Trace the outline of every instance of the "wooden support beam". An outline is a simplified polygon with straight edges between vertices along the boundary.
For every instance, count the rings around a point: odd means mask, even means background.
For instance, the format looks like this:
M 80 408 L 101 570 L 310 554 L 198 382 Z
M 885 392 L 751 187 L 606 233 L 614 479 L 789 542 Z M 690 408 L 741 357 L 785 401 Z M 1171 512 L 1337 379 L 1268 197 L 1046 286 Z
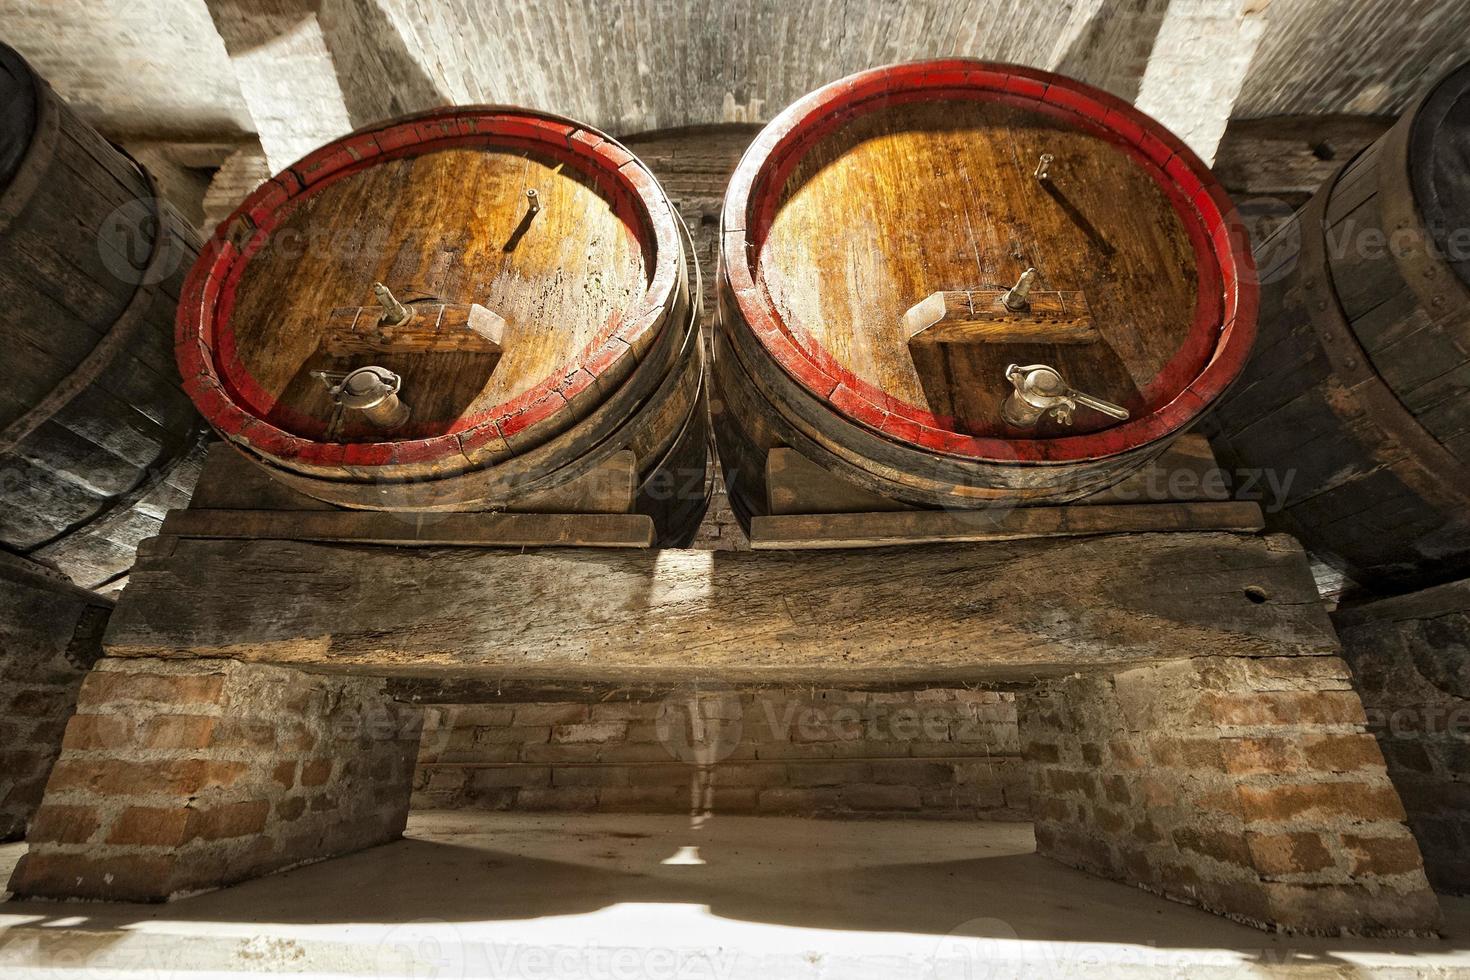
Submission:
M 1082 292 L 1032 290 L 1025 309 L 1011 310 L 1004 304 L 1005 290 L 937 291 L 907 310 L 903 322 L 904 334 L 910 344 L 936 344 L 1015 343 L 1075 345 L 1100 342 L 1102 338 L 1094 323 Z
M 649 685 L 700 679 L 732 683 L 892 683 L 1020 680 L 1097 667 L 1214 654 L 1262 655 L 1335 654 L 1338 648 L 1301 549 L 1290 537 L 1188 532 L 841 552 L 741 552 L 551 549 L 523 552 L 455 548 L 401 549 L 292 541 L 159 539 L 143 549 L 103 642 L 113 656 L 218 657 L 383 675 L 438 676 L 522 683 L 594 681 Z

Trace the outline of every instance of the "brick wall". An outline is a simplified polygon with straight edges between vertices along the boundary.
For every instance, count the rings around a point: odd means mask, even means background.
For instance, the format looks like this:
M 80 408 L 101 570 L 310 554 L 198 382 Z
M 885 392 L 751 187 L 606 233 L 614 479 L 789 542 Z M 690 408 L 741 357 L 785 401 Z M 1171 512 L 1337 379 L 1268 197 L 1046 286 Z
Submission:
M 0 842 L 23 838 L 27 825 L 39 802 L 48 776 L 61 748 L 62 735 L 86 672 L 101 655 L 100 639 L 113 603 L 69 585 L 59 573 L 50 573 L 32 563 L 0 556 Z
M 1209 657 L 1055 682 L 1022 699 L 1020 736 L 1031 771 L 1038 851 L 1060 861 L 1258 925 L 1310 932 L 1405 933 L 1430 931 L 1438 922 L 1438 906 L 1427 886 L 1419 852 L 1343 661 L 1336 658 L 1245 658 Z
M 1386 758 L 1389 774 L 1398 790 L 1423 854 L 1429 879 L 1440 892 L 1470 895 L 1470 582 L 1460 582 L 1338 613 L 1337 626 L 1372 730 Z
M 88 675 L 28 839 L 30 846 L 10 885 L 19 896 L 155 901 L 211 888 L 393 839 L 401 834 L 406 818 L 413 755 L 419 743 L 421 712 L 386 699 L 382 681 L 317 676 L 279 667 L 207 660 L 105 659 Z
M 825 691 L 681 692 L 659 701 L 609 701 L 593 704 L 459 705 L 428 708 L 413 805 L 422 808 L 633 811 L 679 813 L 708 809 L 715 812 L 851 816 L 901 815 L 956 819 L 1026 819 L 1027 787 L 1018 756 L 1014 695 L 998 692 L 939 689 L 893 693 Z

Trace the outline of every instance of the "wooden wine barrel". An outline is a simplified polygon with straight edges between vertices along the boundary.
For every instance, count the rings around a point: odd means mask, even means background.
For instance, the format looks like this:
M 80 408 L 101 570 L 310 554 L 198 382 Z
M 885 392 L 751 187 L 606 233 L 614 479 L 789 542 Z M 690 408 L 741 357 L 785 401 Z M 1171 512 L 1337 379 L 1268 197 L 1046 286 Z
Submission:
M 148 174 L 79 119 L 13 50 L 0 44 L 0 341 L 8 368 L 0 394 L 0 547 L 58 567 L 83 588 L 103 588 L 131 567 L 138 540 L 156 534 L 164 511 L 185 502 L 197 471 L 189 467 L 204 429 L 180 383 L 172 352 L 173 323 L 179 288 L 200 243 L 185 221 L 158 198 Z
M 625 449 L 635 454 L 638 488 L 636 510 L 653 515 L 661 544 L 681 544 L 693 535 L 707 500 L 707 437 L 698 290 L 691 284 L 683 226 L 650 172 L 617 142 L 571 120 L 513 107 L 465 107 L 422 114 L 372 126 L 322 148 L 261 186 L 221 227 L 190 275 L 178 320 L 177 355 L 189 392 L 218 432 L 277 479 L 314 497 L 344 508 L 414 512 L 535 509 L 537 500 L 588 475 Z M 372 391 L 360 402 L 346 396 L 361 383 Z M 381 384 L 359 372 L 374 367 Z
M 763 477 L 767 451 L 784 444 L 864 490 L 917 506 L 953 508 L 1073 500 L 1117 482 L 1161 453 L 1232 382 L 1253 342 L 1255 299 L 1247 237 L 1224 193 L 1195 155 L 1161 126 L 1114 97 L 1058 75 L 1013 66 L 951 59 L 874 69 L 828 85 L 784 110 L 755 140 L 732 179 L 724 210 L 719 274 L 720 320 L 712 358 L 714 425 L 733 507 L 742 518 L 768 512 Z M 1049 413 L 1032 426 L 1011 424 L 1005 416 L 1009 365 L 1054 367 L 1071 387 L 1127 410 L 1126 422 L 1079 405 L 1069 426 Z M 1001 302 L 1029 268 L 1037 271 L 1033 292 L 1019 314 Z
M 1288 492 L 1267 504 L 1268 518 L 1371 591 L 1417 588 L 1470 573 L 1470 205 L 1470 65 L 1444 78 L 1384 136 L 1353 159 L 1297 215 L 1256 249 L 1262 284 L 1261 340 L 1240 384 L 1216 409 L 1207 426 L 1221 458 L 1235 467 L 1275 470 Z

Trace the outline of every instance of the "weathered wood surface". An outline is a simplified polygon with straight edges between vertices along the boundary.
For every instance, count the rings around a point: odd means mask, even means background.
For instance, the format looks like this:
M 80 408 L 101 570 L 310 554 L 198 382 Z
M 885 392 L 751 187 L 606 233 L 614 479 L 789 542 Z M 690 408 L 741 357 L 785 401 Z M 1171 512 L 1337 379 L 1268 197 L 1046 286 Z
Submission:
M 295 211 L 244 268 L 230 322 L 242 371 L 270 402 L 253 406 L 263 416 L 307 439 L 326 440 L 334 406 L 312 371 L 344 372 L 361 365 L 348 353 L 337 355 L 326 347 L 334 308 L 373 304 L 372 284 L 380 281 L 405 303 L 418 292 L 448 303 L 477 302 L 506 319 L 499 362 L 492 353 L 386 354 L 377 362 L 399 374 L 415 415 L 400 437 L 421 438 L 449 431 L 461 420 L 493 409 L 572 361 L 649 286 L 640 225 L 623 221 L 617 206 L 585 174 L 541 154 L 506 147 L 450 149 L 379 162 L 316 193 L 312 206 Z M 383 434 L 366 421 L 356 418 L 338 434 L 341 441 L 379 441 Z M 535 188 L 544 205 L 529 219 L 525 191 Z M 365 238 L 377 247 L 353 249 L 348 243 Z
M 1260 506 L 1251 501 L 1144 503 L 995 508 L 986 510 L 760 515 L 751 519 L 750 546 L 757 550 L 798 549 L 873 548 L 905 544 L 989 542 L 1036 538 L 1131 533 L 1220 530 L 1257 532 L 1265 527 Z
M 265 470 L 225 443 L 217 442 L 212 445 L 189 504 L 189 508 L 222 511 L 315 511 L 341 513 L 340 509 L 302 493 L 269 476 Z M 559 487 L 524 498 L 505 508 L 509 513 L 625 514 L 633 511 L 640 477 L 636 454 L 626 450 L 614 454 L 579 477 Z
M 172 352 L 174 312 L 183 275 L 199 248 L 194 232 L 156 195 L 148 175 L 75 115 L 15 52 L 0 43 L 0 73 L 13 102 L 0 111 L 0 170 L 10 171 L 0 181 L 0 348 L 5 351 L 5 382 L 0 388 L 0 546 L 45 558 L 61 566 L 78 584 L 97 588 L 126 572 L 138 540 L 158 531 L 145 504 L 185 475 L 172 471 L 193 447 L 198 418 L 180 383 Z
M 135 570 L 105 639 L 108 652 L 116 656 L 231 657 L 329 670 L 522 682 L 595 681 L 637 684 L 705 678 L 733 682 L 898 682 L 1020 679 L 1070 670 L 1226 652 L 1248 655 L 1330 654 L 1338 649 L 1300 548 L 1289 538 L 1221 533 L 1179 533 L 827 553 L 548 550 L 523 553 L 458 549 L 394 549 L 272 541 L 156 540 Z
M 1458 154 L 1470 139 L 1470 67 L 1449 77 L 1382 137 L 1351 159 L 1305 208 L 1256 250 L 1263 288 L 1258 349 L 1237 385 L 1204 423 L 1222 458 L 1235 467 L 1272 468 L 1291 477 L 1290 491 L 1272 522 L 1373 592 L 1412 589 L 1470 574 L 1470 263 L 1462 232 L 1470 218 L 1470 179 Z
M 698 270 L 686 266 L 687 236 L 652 175 L 616 142 L 571 120 L 529 110 L 484 106 L 439 109 L 374 125 L 328 145 L 257 190 L 221 230 L 238 248 L 214 249 L 190 278 L 178 350 L 196 400 L 216 429 L 295 491 L 346 509 L 415 512 L 546 510 L 550 499 L 620 452 L 631 451 L 638 464 L 632 506 L 654 518 L 661 543 L 680 546 L 693 537 L 705 489 L 671 502 L 660 486 L 706 470 L 703 351 L 695 328 L 700 314 Z M 363 366 L 365 358 L 398 374 L 411 417 L 388 435 L 359 414 L 337 408 L 320 378 Z M 413 316 L 406 324 L 382 330 L 377 284 L 385 285 Z M 239 280 L 233 305 L 221 286 Z
M 1102 336 L 1092 320 L 1083 292 L 1033 291 L 1024 309 L 1012 310 L 1005 305 L 1006 290 L 937 291 L 907 310 L 903 318 L 903 331 L 910 344 L 960 343 L 1021 344 L 1084 344 L 1101 342 Z
M 1076 388 L 1122 404 L 1139 415 L 1178 392 L 1176 388 L 1140 396 L 1187 342 L 1200 284 L 1187 231 L 1154 181 L 1129 155 L 1096 134 L 1068 130 L 1036 112 L 996 102 L 954 101 L 897 104 L 869 110 L 806 150 L 788 181 L 760 247 L 759 265 L 782 319 L 857 376 L 897 399 L 958 420 L 973 433 L 1007 435 L 998 406 L 1011 389 L 1003 370 L 1008 363 L 1052 363 Z M 934 351 L 936 364 L 917 363 L 894 326 L 917 301 L 937 291 L 969 286 L 987 290 L 1006 290 L 1033 265 L 1042 273 L 1045 291 L 1084 292 L 1109 354 L 1037 340 L 985 345 L 943 345 Z M 1033 170 L 1042 152 L 1056 155 L 1050 182 L 1036 181 Z M 1079 431 L 1103 427 L 1106 420 L 1078 418 Z M 1039 435 L 1063 434 L 1049 423 Z
M 1074 502 L 1070 506 L 1181 501 L 1222 501 L 1230 499 L 1230 479 L 1218 466 L 1206 438 L 1192 432 L 1176 440 L 1163 455 L 1117 485 Z M 795 450 L 782 447 L 769 450 L 766 463 L 766 492 L 771 515 L 876 512 L 918 509 L 869 492 L 809 460 Z
M 540 547 L 547 546 L 648 548 L 654 543 L 655 530 L 652 518 L 645 514 L 479 513 L 422 514 L 362 511 L 260 511 L 189 509 L 173 511 L 163 521 L 161 536 L 220 539 L 271 539 L 409 546 Z
M 1342 607 L 1333 612 L 1332 619 L 1339 630 L 1357 629 L 1420 620 L 1445 620 L 1445 625 L 1453 628 L 1460 625 L 1470 613 L 1470 580 L 1460 580 L 1439 585 L 1415 592 Z M 1457 638 L 1458 645 L 1462 648 L 1470 644 L 1470 634 L 1461 629 Z
M 386 323 L 383 307 L 346 307 L 334 309 L 328 318 L 323 344 L 326 351 L 335 358 L 367 354 L 500 354 L 505 328 L 505 319 L 478 304 L 460 305 L 417 303 L 405 307 L 409 312 L 409 319 L 401 323 Z

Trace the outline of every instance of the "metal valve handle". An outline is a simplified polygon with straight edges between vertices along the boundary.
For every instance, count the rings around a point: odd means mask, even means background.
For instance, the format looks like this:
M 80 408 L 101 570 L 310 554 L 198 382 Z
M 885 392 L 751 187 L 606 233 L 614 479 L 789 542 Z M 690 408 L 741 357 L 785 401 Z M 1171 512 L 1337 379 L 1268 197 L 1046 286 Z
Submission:
M 1033 427 L 1044 415 L 1051 414 L 1060 424 L 1071 425 L 1074 410 L 1079 404 L 1121 421 L 1129 419 L 1130 414 L 1127 410 L 1111 402 L 1080 392 L 1068 385 L 1057 370 L 1047 365 L 1038 364 L 1023 366 L 1011 364 L 1006 368 L 1006 377 L 1015 389 L 1006 399 L 1002 406 L 1002 415 L 1006 422 L 1019 427 Z

